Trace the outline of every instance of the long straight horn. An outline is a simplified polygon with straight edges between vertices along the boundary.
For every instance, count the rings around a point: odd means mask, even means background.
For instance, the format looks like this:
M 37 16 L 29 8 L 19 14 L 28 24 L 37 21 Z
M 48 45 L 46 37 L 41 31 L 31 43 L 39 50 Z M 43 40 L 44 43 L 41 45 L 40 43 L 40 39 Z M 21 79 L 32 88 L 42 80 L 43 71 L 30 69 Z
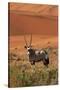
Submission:
M 28 46 L 25 35 L 24 33 L 24 38 L 26 46 Z
M 30 41 L 30 45 L 31 47 L 32 39 L 32 33 L 31 35 Z

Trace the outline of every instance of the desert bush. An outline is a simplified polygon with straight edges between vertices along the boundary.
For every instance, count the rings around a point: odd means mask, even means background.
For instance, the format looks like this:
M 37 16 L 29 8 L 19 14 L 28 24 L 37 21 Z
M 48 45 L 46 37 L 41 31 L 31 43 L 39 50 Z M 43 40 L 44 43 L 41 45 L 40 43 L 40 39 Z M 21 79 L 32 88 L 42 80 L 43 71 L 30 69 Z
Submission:
M 43 68 L 39 69 L 41 68 L 38 68 L 34 67 L 36 68 L 30 67 L 29 71 L 28 68 L 26 66 L 28 65 L 23 65 L 21 66 L 19 67 L 21 68 L 14 66 L 16 67 L 12 67 L 11 65 L 10 74 L 10 81 L 11 79 L 10 86 L 13 87 L 17 87 L 28 86 L 32 86 L 45 85 L 52 85 L 53 83 L 53 85 L 58 83 L 58 70 L 55 68 Z

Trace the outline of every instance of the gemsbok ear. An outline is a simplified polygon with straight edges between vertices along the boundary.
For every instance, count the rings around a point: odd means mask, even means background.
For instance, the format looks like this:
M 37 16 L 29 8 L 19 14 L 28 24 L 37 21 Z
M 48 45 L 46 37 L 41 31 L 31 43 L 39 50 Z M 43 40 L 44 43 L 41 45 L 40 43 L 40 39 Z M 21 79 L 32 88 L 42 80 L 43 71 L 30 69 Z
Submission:
M 24 48 L 27 49 L 27 46 L 25 44 Z

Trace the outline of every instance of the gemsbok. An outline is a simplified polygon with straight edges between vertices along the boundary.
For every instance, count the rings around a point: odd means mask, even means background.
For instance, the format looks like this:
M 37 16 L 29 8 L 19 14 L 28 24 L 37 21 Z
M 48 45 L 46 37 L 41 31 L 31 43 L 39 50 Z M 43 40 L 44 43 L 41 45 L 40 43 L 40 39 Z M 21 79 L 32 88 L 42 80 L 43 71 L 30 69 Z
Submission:
M 26 36 L 24 34 L 24 40 L 26 45 L 24 47 L 27 51 L 27 56 L 28 54 L 29 62 L 32 64 L 30 65 L 35 65 L 35 61 L 36 62 L 42 61 L 44 65 L 48 67 L 49 62 L 49 58 L 48 54 L 46 50 L 42 49 L 38 50 L 40 49 L 36 49 L 32 48 L 32 44 L 31 46 L 32 42 L 32 34 L 31 34 L 29 46 L 26 39 Z

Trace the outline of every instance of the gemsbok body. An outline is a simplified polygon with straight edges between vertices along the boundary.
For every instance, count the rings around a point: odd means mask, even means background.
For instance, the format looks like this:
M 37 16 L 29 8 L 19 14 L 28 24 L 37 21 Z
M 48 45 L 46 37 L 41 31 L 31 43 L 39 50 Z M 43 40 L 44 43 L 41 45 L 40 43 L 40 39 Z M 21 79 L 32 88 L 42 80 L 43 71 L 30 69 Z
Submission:
M 26 48 L 29 59 L 29 60 L 31 64 L 31 65 L 35 65 L 35 61 L 36 62 L 42 61 L 45 66 L 48 66 L 49 62 L 49 58 L 48 54 L 46 50 L 42 49 L 38 50 L 40 49 L 36 49 L 32 48 L 31 44 L 32 40 L 32 36 L 31 34 L 30 44 L 28 46 L 26 39 L 24 35 L 25 44 L 26 44 L 25 48 Z

